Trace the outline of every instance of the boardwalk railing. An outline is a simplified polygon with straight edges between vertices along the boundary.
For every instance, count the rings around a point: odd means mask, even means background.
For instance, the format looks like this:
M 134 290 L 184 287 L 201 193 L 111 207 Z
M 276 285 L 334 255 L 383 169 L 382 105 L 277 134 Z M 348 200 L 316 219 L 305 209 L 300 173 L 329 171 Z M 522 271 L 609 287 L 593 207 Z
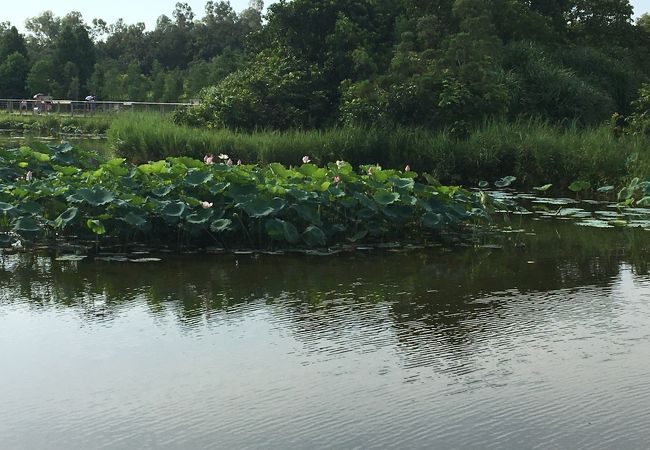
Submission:
M 55 114 L 73 116 L 89 116 L 99 113 L 117 113 L 123 111 L 152 112 L 157 112 L 161 114 L 172 112 L 181 107 L 197 106 L 198 102 L 184 103 L 139 102 L 119 101 L 83 101 L 42 98 L 38 99 L 0 99 L 0 111 L 21 115 L 28 114 Z

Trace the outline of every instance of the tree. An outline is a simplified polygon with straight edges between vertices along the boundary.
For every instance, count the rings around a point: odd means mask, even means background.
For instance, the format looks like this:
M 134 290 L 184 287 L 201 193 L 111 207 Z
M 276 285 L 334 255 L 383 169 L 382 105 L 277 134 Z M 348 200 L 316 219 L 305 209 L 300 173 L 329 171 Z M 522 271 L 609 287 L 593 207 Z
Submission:
M 15 53 L 20 54 L 26 58 L 28 54 L 24 38 L 18 31 L 16 27 L 12 26 L 0 34 L 0 62 L 6 60 L 11 55 Z
M 4 59 L 0 66 L 0 96 L 3 98 L 23 98 L 27 97 L 26 86 L 26 81 L 29 69 L 27 58 L 19 52 L 15 52 Z

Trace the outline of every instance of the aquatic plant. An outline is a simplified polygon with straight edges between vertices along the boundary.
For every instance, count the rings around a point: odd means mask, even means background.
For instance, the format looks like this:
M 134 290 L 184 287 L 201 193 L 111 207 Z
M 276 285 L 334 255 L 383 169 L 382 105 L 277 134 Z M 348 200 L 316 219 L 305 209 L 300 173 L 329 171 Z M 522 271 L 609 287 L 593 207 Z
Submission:
M 266 165 L 234 164 L 228 154 L 206 155 L 202 160 L 185 157 L 173 157 L 138 165 L 130 164 L 123 158 L 107 159 L 66 143 L 58 146 L 40 145 L 0 150 L 0 245 L 9 246 L 19 240 L 25 243 L 63 240 L 68 241 L 94 239 L 99 243 L 104 241 L 176 243 L 251 247 L 294 246 L 322 247 L 338 242 L 378 241 L 383 239 L 420 240 L 434 238 L 443 232 L 461 228 L 463 223 L 473 219 L 486 219 L 486 194 L 470 192 L 458 187 L 444 186 L 428 174 L 419 175 L 412 170 L 387 170 L 377 165 L 361 166 L 357 173 L 348 162 L 340 161 L 320 167 L 310 162 L 309 156 L 298 159 L 295 167 L 274 163 Z

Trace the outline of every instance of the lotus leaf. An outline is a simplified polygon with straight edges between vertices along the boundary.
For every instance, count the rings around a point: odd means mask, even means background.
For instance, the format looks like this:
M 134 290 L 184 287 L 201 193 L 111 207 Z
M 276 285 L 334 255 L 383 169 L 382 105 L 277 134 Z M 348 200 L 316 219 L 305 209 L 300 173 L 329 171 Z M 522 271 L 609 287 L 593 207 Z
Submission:
M 326 237 L 323 231 L 319 227 L 311 225 L 303 232 L 302 237 L 303 241 L 310 247 L 325 246 L 326 242 Z
M 16 221 L 14 226 L 14 230 L 19 233 L 24 232 L 31 233 L 35 233 L 41 231 L 41 227 L 39 223 L 33 218 L 29 217 L 22 217 Z
M 54 224 L 55 228 L 62 229 L 64 228 L 72 221 L 77 217 L 79 211 L 78 208 L 73 207 L 69 208 L 61 214 L 54 220 Z
M 88 219 L 86 223 L 87 227 L 95 234 L 98 235 L 102 235 L 106 233 L 106 230 L 104 224 L 99 220 Z

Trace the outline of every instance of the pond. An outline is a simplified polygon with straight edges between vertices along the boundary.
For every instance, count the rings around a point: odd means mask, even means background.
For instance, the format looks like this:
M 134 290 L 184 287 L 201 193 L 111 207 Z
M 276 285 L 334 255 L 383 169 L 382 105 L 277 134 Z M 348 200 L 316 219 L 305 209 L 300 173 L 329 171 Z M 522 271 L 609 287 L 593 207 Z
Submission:
M 2 394 L 0 429 L 4 448 L 98 449 L 277 448 L 451 448 L 636 449 L 649 447 L 650 393 L 646 383 L 650 374 L 650 234 L 640 229 L 579 227 L 557 217 L 514 218 L 510 230 L 474 247 L 366 250 L 326 257 L 291 254 L 218 254 L 158 255 L 163 261 L 148 263 L 93 259 L 65 262 L 46 255 L 6 253 L 0 257 L 0 387 Z

